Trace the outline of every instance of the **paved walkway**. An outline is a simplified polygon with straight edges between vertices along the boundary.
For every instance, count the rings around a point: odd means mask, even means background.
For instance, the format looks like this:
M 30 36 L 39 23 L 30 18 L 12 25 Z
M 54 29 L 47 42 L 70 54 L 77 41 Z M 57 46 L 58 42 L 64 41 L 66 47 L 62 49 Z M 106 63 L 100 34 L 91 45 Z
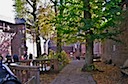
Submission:
M 87 72 L 81 72 L 81 68 L 83 67 L 84 61 L 83 60 L 77 61 L 79 60 L 75 60 L 73 61 L 64 68 L 59 74 L 56 79 L 53 80 L 51 84 L 96 84 L 96 83 L 93 79 L 92 75 Z

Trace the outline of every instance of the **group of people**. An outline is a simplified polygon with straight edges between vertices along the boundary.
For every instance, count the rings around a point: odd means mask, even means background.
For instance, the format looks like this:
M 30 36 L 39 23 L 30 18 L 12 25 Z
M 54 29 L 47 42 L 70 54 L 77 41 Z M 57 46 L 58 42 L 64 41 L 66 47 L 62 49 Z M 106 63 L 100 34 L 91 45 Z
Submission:
M 20 61 L 18 60 L 20 60 L 18 55 L 15 54 L 12 56 L 8 54 L 4 57 L 3 62 L 8 65 L 11 63 L 15 63 Z
M 9 65 L 11 63 L 18 63 L 20 59 L 21 60 L 33 59 L 33 55 L 30 53 L 29 55 L 17 56 L 19 55 L 15 54 L 12 56 L 8 54 L 4 57 L 3 58 L 3 63 L 6 63 L 4 64 Z
M 21 84 L 20 80 L 18 80 L 18 78 L 14 75 L 12 71 L 10 70 L 9 65 L 14 64 L 18 65 L 16 64 L 18 64 L 20 60 L 23 60 L 21 58 L 22 56 L 19 57 L 19 56 L 15 54 L 12 56 L 8 54 L 4 57 L 0 54 L 0 84 Z M 24 60 L 31 59 L 33 59 L 33 55 L 31 53 L 28 55 L 24 55 Z

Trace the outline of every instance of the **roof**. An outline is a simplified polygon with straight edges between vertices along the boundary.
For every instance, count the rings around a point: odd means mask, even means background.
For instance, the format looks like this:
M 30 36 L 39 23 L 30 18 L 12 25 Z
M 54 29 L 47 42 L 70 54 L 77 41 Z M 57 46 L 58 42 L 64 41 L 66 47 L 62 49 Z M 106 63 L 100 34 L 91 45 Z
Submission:
M 10 22 L 11 23 L 15 23 L 15 20 L 12 18 L 7 16 L 1 15 L 0 16 L 0 20 L 3 21 Z
M 25 24 L 26 20 L 23 18 L 18 18 L 12 19 L 12 18 L 1 15 L 0 16 L 0 22 L 3 22 L 9 24 L 17 25 L 21 25 Z

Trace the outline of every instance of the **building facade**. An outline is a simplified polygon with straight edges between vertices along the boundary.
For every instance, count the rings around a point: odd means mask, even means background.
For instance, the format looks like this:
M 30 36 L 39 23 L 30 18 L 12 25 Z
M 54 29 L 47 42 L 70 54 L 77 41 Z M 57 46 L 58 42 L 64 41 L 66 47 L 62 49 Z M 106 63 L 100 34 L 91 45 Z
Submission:
M 122 42 L 116 42 L 111 40 L 107 40 L 103 42 L 103 48 L 102 51 L 103 49 L 102 59 L 104 60 L 108 60 L 112 59 L 112 62 L 117 65 L 120 66 L 124 64 L 122 63 L 126 62 L 124 61 L 128 59 L 128 26 L 127 21 L 128 23 L 128 19 L 127 12 L 125 18 L 122 23 L 119 27 L 121 28 L 119 29 L 123 31 L 119 36 L 118 34 L 117 39 L 118 39 Z
M 26 50 L 25 41 L 24 37 L 25 39 L 25 24 L 23 23 L 16 23 L 16 24 L 0 20 L 0 53 L 2 56 L 6 56 L 8 54 L 12 55 L 16 54 L 20 56 L 24 54 L 24 50 Z

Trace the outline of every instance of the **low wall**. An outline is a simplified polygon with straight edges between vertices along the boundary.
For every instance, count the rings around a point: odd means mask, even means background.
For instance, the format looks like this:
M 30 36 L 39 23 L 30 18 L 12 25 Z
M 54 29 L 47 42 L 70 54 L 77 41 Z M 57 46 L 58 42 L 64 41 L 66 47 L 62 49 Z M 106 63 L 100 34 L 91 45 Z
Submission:
M 13 72 L 18 78 L 22 83 L 23 84 L 40 84 L 40 74 L 39 67 L 37 66 L 31 66 L 17 65 L 10 65 L 10 67 Z

